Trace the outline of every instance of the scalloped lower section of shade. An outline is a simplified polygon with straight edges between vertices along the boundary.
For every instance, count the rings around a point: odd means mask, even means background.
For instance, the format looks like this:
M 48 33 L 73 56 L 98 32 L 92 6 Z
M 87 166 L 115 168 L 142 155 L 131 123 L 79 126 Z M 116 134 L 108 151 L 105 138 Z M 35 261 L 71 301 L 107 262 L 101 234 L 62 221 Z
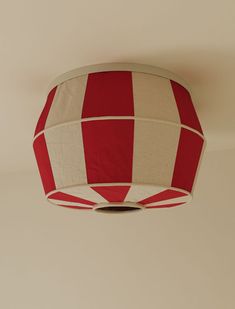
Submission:
M 52 192 L 47 195 L 48 201 L 56 205 L 74 209 L 97 210 L 103 208 L 115 212 L 122 212 L 125 210 L 130 210 L 131 207 L 138 209 L 159 208 L 165 208 L 183 205 L 191 200 L 191 193 L 175 188 L 169 188 L 162 186 L 157 186 L 142 184 L 126 184 L 106 184 L 84 185 L 75 186 L 68 188 L 60 189 L 56 191 Z M 125 206 L 129 209 L 124 209 Z

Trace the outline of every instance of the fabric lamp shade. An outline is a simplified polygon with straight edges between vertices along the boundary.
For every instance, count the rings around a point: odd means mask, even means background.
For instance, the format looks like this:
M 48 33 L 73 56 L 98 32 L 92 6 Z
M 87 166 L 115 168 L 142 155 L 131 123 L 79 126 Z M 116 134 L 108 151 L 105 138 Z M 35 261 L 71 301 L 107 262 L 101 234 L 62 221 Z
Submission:
M 70 208 L 89 210 L 110 211 L 118 211 L 170 207 L 182 205 L 191 200 L 195 180 L 204 146 L 204 136 L 187 86 L 184 81 L 167 71 L 150 66 L 131 64 L 113 63 L 84 67 L 65 74 L 58 78 L 51 86 L 45 105 L 36 127 L 33 145 L 38 167 L 47 199 L 54 204 Z

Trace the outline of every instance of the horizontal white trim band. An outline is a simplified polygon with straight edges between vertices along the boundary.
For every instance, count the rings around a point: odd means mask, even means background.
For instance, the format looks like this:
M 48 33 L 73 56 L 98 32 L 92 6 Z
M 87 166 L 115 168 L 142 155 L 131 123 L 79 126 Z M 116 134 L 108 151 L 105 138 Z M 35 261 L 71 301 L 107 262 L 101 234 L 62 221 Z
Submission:
M 152 206 L 164 205 L 178 203 L 182 203 L 180 202 L 184 203 L 189 202 L 191 200 L 190 196 L 182 196 L 177 198 L 171 199 L 167 199 L 160 201 L 154 202 L 147 204 L 144 205 L 145 207 Z
M 85 207 L 91 209 L 93 208 L 92 205 L 85 204 L 73 202 L 60 200 L 51 198 L 49 198 L 48 201 L 49 201 L 53 204 L 59 205 L 60 204 L 66 206 L 70 206 Z
M 127 71 L 143 73 L 154 75 L 171 80 L 178 82 L 180 84 L 190 92 L 190 88 L 186 81 L 185 81 L 180 77 L 173 73 L 167 70 L 157 67 L 149 65 L 133 63 L 102 63 L 100 64 L 90 65 L 81 67 L 70 71 L 58 76 L 55 80 L 50 83 L 49 87 L 49 91 L 56 86 L 70 79 L 75 78 L 79 76 L 86 75 L 90 73 L 104 72 L 113 71 Z
M 33 139 L 33 143 L 37 138 L 37 137 L 46 132 L 50 130 L 54 129 L 68 125 L 73 124 L 84 122 L 92 121 L 107 120 L 126 120 L 145 121 L 154 122 L 173 126 L 180 127 L 184 128 L 198 135 L 205 141 L 205 138 L 201 133 L 194 129 L 186 125 L 179 123 L 168 121 L 157 119 L 144 118 L 132 116 L 104 116 L 100 117 L 97 117 L 83 118 L 73 121 L 61 123 L 60 124 L 49 127 L 36 134 L 34 138 Z
M 54 193 L 62 191 L 67 189 L 81 187 L 88 187 L 107 186 L 138 186 L 145 187 L 143 186 L 150 187 L 155 187 L 159 188 L 160 187 L 166 190 L 169 189 L 175 190 L 186 194 L 192 198 L 192 194 L 185 190 L 178 188 L 170 186 L 167 186 L 159 184 L 155 184 L 137 183 L 126 183 L 117 182 L 113 183 L 100 183 L 82 184 L 76 184 L 71 186 L 67 186 L 61 187 L 51 191 L 46 194 L 46 198 L 49 200 L 50 199 L 49 196 Z

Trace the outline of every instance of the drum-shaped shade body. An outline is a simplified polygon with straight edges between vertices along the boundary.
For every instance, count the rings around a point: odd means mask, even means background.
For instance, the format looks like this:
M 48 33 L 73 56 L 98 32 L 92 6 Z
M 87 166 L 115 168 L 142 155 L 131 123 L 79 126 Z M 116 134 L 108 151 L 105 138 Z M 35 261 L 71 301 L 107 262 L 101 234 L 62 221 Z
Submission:
M 203 133 L 189 92 L 185 83 L 167 71 L 148 66 L 129 64 L 108 64 L 87 67 L 70 72 L 57 79 L 51 88 L 36 128 L 33 146 L 42 182 L 47 199 L 57 205 L 72 208 L 89 210 L 94 209 L 140 209 L 171 207 L 184 204 L 191 199 L 195 179 L 204 145 Z

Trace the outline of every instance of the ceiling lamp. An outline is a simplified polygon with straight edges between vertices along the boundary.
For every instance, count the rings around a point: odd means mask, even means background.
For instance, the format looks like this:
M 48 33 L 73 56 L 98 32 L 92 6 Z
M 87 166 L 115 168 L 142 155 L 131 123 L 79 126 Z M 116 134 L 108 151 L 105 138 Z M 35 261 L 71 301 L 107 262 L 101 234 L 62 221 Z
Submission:
M 189 93 L 185 82 L 167 71 L 147 65 L 113 63 L 90 66 L 81 68 L 62 75 L 53 84 L 50 89 L 45 106 L 40 117 L 36 128 L 33 146 L 46 197 L 53 204 L 70 208 L 114 212 L 178 206 L 186 203 L 191 199 L 193 187 L 204 145 L 204 136 Z

